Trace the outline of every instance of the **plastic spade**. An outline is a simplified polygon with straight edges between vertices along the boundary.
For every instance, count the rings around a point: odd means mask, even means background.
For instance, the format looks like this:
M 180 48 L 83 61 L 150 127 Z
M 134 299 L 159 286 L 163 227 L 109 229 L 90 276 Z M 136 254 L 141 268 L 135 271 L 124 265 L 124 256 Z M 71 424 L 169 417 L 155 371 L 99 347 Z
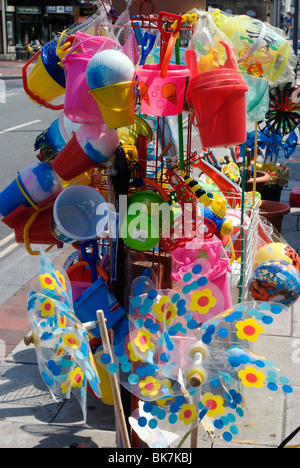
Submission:
M 140 62 L 140 66 L 145 64 L 146 60 L 152 49 L 154 45 L 156 37 L 154 34 L 147 32 L 145 32 L 142 43 L 141 47 L 142 51 Z

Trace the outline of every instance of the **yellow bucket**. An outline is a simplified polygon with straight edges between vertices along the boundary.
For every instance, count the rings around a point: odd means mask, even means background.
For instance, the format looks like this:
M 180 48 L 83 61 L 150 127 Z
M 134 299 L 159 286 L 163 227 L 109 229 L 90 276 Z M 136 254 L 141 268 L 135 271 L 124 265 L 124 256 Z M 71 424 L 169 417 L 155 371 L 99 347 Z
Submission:
M 118 128 L 117 132 L 120 140 L 121 144 L 130 144 L 135 145 L 138 149 L 139 136 L 146 135 L 149 143 L 152 139 L 153 135 L 152 129 L 148 123 L 140 116 L 136 114 L 135 117 L 135 121 L 133 125 Z
M 27 85 L 29 90 L 36 96 L 41 100 L 46 102 L 50 102 L 56 99 L 65 93 L 65 88 L 60 85 L 50 76 L 45 67 L 42 60 L 41 56 L 40 54 L 38 61 L 35 66 L 30 73 L 27 80 Z
M 101 400 L 104 404 L 113 406 L 114 404 L 114 400 L 110 381 L 109 374 L 104 368 L 103 365 L 100 364 L 101 356 L 104 352 L 103 350 L 95 353 L 94 357 L 98 374 L 100 380 Z
M 234 47 L 239 66 L 240 71 L 245 74 L 249 74 L 259 78 L 263 78 L 272 82 L 277 80 L 285 68 L 290 52 L 290 46 L 289 42 L 260 20 L 254 19 L 246 15 L 236 16 L 228 16 L 217 9 L 212 12 L 212 17 L 216 25 L 230 40 Z
M 130 81 L 131 82 L 124 82 L 91 90 L 90 93 L 94 98 L 98 105 L 106 125 L 109 129 L 113 129 L 133 125 L 135 121 L 135 111 L 134 88 L 134 82 Z

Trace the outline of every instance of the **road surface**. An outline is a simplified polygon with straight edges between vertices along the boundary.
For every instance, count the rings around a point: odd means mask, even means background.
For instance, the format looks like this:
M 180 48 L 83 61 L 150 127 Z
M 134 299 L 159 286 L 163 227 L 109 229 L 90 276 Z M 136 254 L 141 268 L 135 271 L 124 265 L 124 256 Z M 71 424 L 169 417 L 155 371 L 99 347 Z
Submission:
M 34 145 L 36 137 L 51 125 L 51 123 L 58 117 L 59 112 L 47 109 L 37 105 L 30 100 L 25 93 L 22 84 L 22 80 L 14 80 L 0 81 L 1 91 L 5 88 L 5 97 L 1 93 L 0 107 L 0 192 L 6 188 L 15 178 L 17 173 L 30 164 L 38 162 L 37 154 L 34 150 Z M 10 254 L 16 249 L 24 247 L 18 247 L 15 243 L 14 232 L 5 225 L 4 223 L 0 222 L 0 261 Z

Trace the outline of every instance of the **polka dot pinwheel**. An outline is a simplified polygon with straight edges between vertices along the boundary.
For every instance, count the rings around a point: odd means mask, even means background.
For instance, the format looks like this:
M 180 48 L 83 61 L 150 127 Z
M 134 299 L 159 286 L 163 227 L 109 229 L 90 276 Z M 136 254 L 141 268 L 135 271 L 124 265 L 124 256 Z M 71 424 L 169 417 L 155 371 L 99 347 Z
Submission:
M 130 312 L 130 331 L 125 341 L 114 349 L 115 361 L 118 365 L 120 382 L 142 402 L 139 412 L 135 413 L 134 426 L 140 437 L 157 444 L 149 435 L 151 430 L 166 429 L 176 434 L 184 434 L 201 423 L 209 440 L 217 438 L 229 442 L 240 438 L 244 428 L 250 427 L 253 422 L 248 403 L 249 392 L 259 399 L 268 399 L 270 395 L 278 394 L 280 399 L 288 396 L 294 391 L 288 378 L 281 373 L 277 364 L 252 350 L 255 345 L 260 342 L 263 331 L 270 326 L 280 314 L 284 315 L 288 310 L 283 304 L 251 302 L 239 304 L 207 320 L 206 317 L 219 301 L 219 296 L 212 292 L 206 278 L 199 275 L 199 261 L 196 267 L 192 267 L 189 275 L 171 290 L 157 290 L 148 277 L 139 277 L 132 285 Z M 200 356 L 200 361 L 196 362 L 195 358 Z
M 86 417 L 86 401 L 88 384 L 97 397 L 101 398 L 100 384 L 97 369 L 89 343 L 89 335 L 75 315 L 72 302 L 71 289 L 67 276 L 61 268 L 54 268 L 45 253 L 41 250 L 41 268 L 39 277 L 41 292 L 30 292 L 27 308 L 27 315 L 33 338 L 40 372 L 45 383 L 55 398 L 70 398 L 71 392 L 77 398 L 82 408 L 84 417 Z

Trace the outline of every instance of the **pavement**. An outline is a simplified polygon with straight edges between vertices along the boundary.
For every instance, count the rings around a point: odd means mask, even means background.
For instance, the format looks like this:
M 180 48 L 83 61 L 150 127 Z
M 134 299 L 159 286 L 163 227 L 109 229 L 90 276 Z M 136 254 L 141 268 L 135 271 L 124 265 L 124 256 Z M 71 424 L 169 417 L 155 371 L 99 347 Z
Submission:
M 20 249 L 14 254 L 16 258 L 2 259 L 0 271 L 0 448 L 56 448 L 69 447 L 75 444 L 93 448 L 117 447 L 114 408 L 104 404 L 88 393 L 87 412 L 87 420 L 83 422 L 81 410 L 76 400 L 55 401 L 42 381 L 38 367 L 34 347 L 25 347 L 23 339 L 29 332 L 26 314 L 28 292 L 34 288 L 38 278 L 39 264 L 39 257 L 32 257 L 24 250 Z M 291 401 L 267 397 L 254 403 L 258 419 L 263 420 L 263 424 L 258 425 L 246 432 L 245 440 L 225 445 L 225 447 L 259 448 L 275 448 L 294 430 L 300 425 L 300 407 L 298 403 L 300 396 L 300 300 L 298 300 L 284 320 L 279 320 L 273 328 L 271 334 L 263 334 L 261 344 L 263 354 L 283 364 L 285 373 L 293 377 L 294 397 Z M 300 254 L 300 208 L 291 207 L 289 214 L 284 217 L 282 228 L 282 237 Z M 282 191 L 281 202 L 289 204 L 290 191 L 296 186 L 300 186 L 300 162 L 291 162 L 292 176 L 287 187 Z M 69 247 L 61 251 L 57 250 L 49 255 L 54 264 L 62 266 L 73 249 Z M 17 76 L 22 68 L 22 63 L 0 63 L 0 73 L 8 72 L 6 76 Z M 198 447 L 208 447 L 211 445 L 202 439 L 200 430 L 198 442 Z M 300 433 L 291 443 L 300 445 Z M 300 161 L 300 148 L 293 156 Z M 221 442 L 216 442 L 215 447 L 224 447 Z M 189 447 L 188 440 L 183 447 Z
M 21 79 L 22 77 L 22 70 L 24 66 L 26 63 L 26 61 L 17 60 L 9 61 L 2 61 L 4 60 L 0 61 L 0 79 L 6 80 L 13 79 Z

